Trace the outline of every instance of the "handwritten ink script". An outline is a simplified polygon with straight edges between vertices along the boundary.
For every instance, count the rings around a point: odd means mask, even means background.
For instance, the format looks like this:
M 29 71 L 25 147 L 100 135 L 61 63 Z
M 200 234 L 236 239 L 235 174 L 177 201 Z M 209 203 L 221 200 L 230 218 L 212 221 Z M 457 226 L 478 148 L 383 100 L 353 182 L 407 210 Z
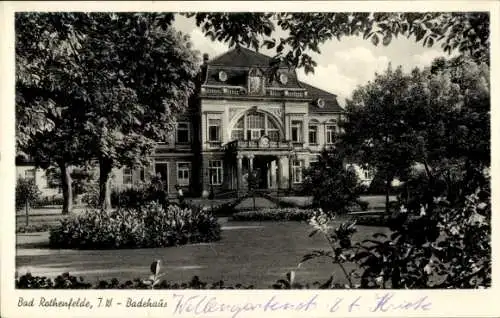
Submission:
M 330 295 L 310 294 L 297 301 L 295 296 L 291 301 L 289 296 L 278 294 L 252 301 L 245 300 L 241 302 L 230 301 L 222 296 L 214 296 L 185 294 L 179 293 L 167 294 L 163 297 L 126 297 L 120 298 L 114 297 L 70 297 L 66 298 L 56 297 L 32 297 L 28 298 L 18 297 L 17 307 L 35 307 L 47 309 L 51 308 L 68 310 L 125 308 L 132 309 L 154 309 L 180 317 L 196 317 L 211 316 L 238 318 L 261 313 L 283 313 L 292 312 L 309 313 L 313 316 L 331 313 L 349 314 L 386 313 L 425 312 L 433 309 L 432 300 L 426 296 L 405 296 L 390 292 L 381 292 L 368 295 L 339 297 L 338 293 Z
M 229 303 L 225 303 L 217 297 L 197 296 L 173 295 L 173 314 L 181 316 L 183 315 L 188 316 L 192 315 L 201 316 L 214 313 L 227 314 L 233 318 L 238 317 L 241 313 L 250 312 L 285 312 L 289 311 L 304 312 L 335 312 L 339 311 L 346 312 L 354 312 L 362 310 L 371 312 L 408 311 L 427 311 L 432 309 L 432 302 L 425 296 L 410 300 L 395 299 L 393 293 L 386 293 L 373 297 L 364 299 L 360 296 L 353 299 L 343 298 L 338 297 L 331 299 L 320 301 L 319 295 L 315 295 L 298 302 L 288 302 L 284 296 L 274 296 L 262 302 Z

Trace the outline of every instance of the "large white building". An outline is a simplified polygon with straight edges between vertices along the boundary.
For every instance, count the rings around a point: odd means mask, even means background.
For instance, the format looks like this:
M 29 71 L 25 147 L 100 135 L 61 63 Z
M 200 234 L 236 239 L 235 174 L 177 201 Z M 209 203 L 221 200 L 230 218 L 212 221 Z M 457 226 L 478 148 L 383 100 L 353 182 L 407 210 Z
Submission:
M 125 185 L 146 179 L 152 174 L 161 176 L 169 193 L 176 194 L 175 185 L 183 187 L 188 194 L 198 195 L 204 190 L 212 189 L 217 193 L 248 189 L 248 175 L 256 175 L 258 187 L 266 189 L 299 189 L 303 180 L 303 169 L 316 161 L 321 151 L 333 143 L 339 129 L 338 124 L 343 118 L 343 109 L 339 106 L 336 95 L 309 85 L 298 80 L 296 71 L 285 66 L 279 67 L 277 73 L 270 70 L 270 57 L 245 48 L 238 47 L 211 60 L 205 55 L 196 96 L 191 100 L 188 111 L 177 119 L 177 128 L 166 143 L 158 144 L 151 167 L 136 169 L 125 168 L 113 172 L 114 185 Z M 370 176 L 360 170 L 359 177 L 368 180 Z

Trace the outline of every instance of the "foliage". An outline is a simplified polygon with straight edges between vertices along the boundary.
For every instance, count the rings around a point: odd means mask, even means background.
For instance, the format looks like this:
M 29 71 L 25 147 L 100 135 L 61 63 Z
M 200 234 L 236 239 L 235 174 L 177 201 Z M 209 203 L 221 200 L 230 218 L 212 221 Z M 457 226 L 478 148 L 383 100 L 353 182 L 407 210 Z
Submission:
M 245 211 L 234 213 L 231 218 L 236 221 L 308 221 L 315 211 L 310 209 L 290 208 L 267 208 L 253 211 Z
M 357 274 L 355 269 L 347 273 L 344 263 L 349 262 L 353 262 L 355 257 L 355 245 L 352 244 L 352 236 L 357 230 L 354 222 L 349 221 L 340 223 L 336 228 L 333 229 L 332 222 L 336 217 L 325 213 L 320 209 L 309 219 L 309 224 L 313 227 L 313 231 L 308 235 L 311 237 L 317 234 L 322 235 L 328 243 L 330 248 L 329 250 L 315 250 L 303 256 L 301 261 L 298 266 L 299 269 L 302 263 L 319 258 L 325 257 L 330 259 L 332 263 L 340 267 L 348 283 L 344 288 L 355 288 L 359 287 L 354 280 Z M 323 284 L 323 288 L 338 288 L 333 276 Z M 293 287 L 293 279 L 290 283 L 290 287 Z M 292 271 L 291 276 L 295 276 Z
M 90 208 L 98 208 L 99 204 L 99 187 L 97 183 L 95 182 L 88 182 L 83 185 L 83 193 L 81 197 L 81 202 L 85 204 Z
M 451 60 L 436 59 L 429 68 L 422 70 L 415 69 L 410 75 L 389 69 L 384 75 L 377 75 L 375 81 L 357 90 L 349 103 L 348 120 L 344 127 L 346 132 L 343 142 L 352 148 L 363 162 L 381 166 L 406 181 L 399 198 L 409 212 L 387 220 L 394 233 L 389 236 L 378 234 L 373 239 L 364 241 L 357 257 L 363 270 L 361 284 L 363 288 L 472 288 L 489 287 L 491 283 L 491 247 L 490 218 L 491 208 L 488 171 L 490 162 L 490 130 L 489 69 L 487 65 L 477 63 L 466 56 L 460 56 Z M 391 123 L 390 134 L 386 128 Z
M 391 224 L 394 233 L 389 237 L 377 234 L 384 239 L 369 240 L 363 246 L 364 252 L 360 253 L 361 265 L 365 270 L 363 287 L 418 288 L 482 288 L 491 286 L 491 199 L 488 169 L 473 172 L 474 178 L 459 180 L 459 190 L 469 187 L 464 183 L 470 183 L 478 185 L 473 191 L 462 195 L 460 200 L 450 201 L 443 195 L 447 191 L 441 188 L 441 195 L 434 196 L 434 209 L 425 208 L 425 214 L 417 217 L 401 216 Z M 439 189 L 434 189 L 436 195 Z
M 304 171 L 304 180 L 303 187 L 308 193 L 313 196 L 312 207 L 320 208 L 329 213 L 336 214 L 342 214 L 346 213 L 357 204 L 359 197 L 363 190 L 354 171 L 346 168 L 341 153 L 337 151 L 324 151 L 321 155 L 317 164 L 310 168 Z
M 158 185 L 154 179 L 151 183 L 136 183 L 130 187 L 118 188 L 113 189 L 111 196 L 111 202 L 113 207 L 130 208 L 138 208 L 150 202 L 155 201 L 164 206 L 168 205 L 168 199 L 162 185 Z
M 50 233 L 50 246 L 54 248 L 105 249 L 116 248 L 139 248 L 172 246 L 193 243 L 214 241 L 220 239 L 220 226 L 216 218 L 206 211 L 198 211 L 190 209 L 182 209 L 176 205 L 169 205 L 165 210 L 159 203 L 152 202 L 138 209 L 122 208 L 111 211 L 93 209 L 72 217 L 62 219 L 60 225 L 52 229 Z
M 153 151 L 155 142 L 164 140 L 167 134 L 173 127 L 175 116 L 187 108 L 187 102 L 195 87 L 194 81 L 198 73 L 197 56 L 192 50 L 188 37 L 176 31 L 170 25 L 174 15 L 167 13 L 21 13 L 16 15 L 17 108 L 22 130 L 18 132 L 19 145 L 23 147 L 36 140 L 36 147 L 30 152 L 50 161 L 54 160 L 66 163 L 77 163 L 97 159 L 100 166 L 100 202 L 109 206 L 109 175 L 113 167 L 132 166 L 143 163 Z M 39 112 L 44 116 L 33 124 L 28 123 Z M 42 129 L 36 126 L 45 121 L 50 124 L 50 128 Z M 33 104 L 31 99 L 39 102 Z
M 15 202 L 16 210 L 20 210 L 25 207 L 28 202 L 31 205 L 35 203 L 40 198 L 41 192 L 35 182 L 35 180 L 22 178 L 18 178 L 16 184 L 16 193 Z
M 213 40 L 228 43 L 230 47 L 238 45 L 250 47 L 256 50 L 262 47 L 276 50 L 276 66 L 279 60 L 290 66 L 303 67 L 306 73 L 313 72 L 316 65 L 312 54 L 321 54 L 321 45 L 334 39 L 340 40 L 347 36 L 354 36 L 369 40 L 375 45 L 389 45 L 393 39 L 399 36 L 406 36 L 427 47 L 431 47 L 439 43 L 444 51 L 450 53 L 456 50 L 462 53 L 468 53 L 476 60 L 489 63 L 489 14 L 484 12 L 389 12 L 342 12 L 300 13 L 296 12 L 280 13 L 185 13 L 189 17 L 194 17 L 197 25 L 205 35 Z
M 415 69 L 409 74 L 403 74 L 401 67 L 393 71 L 390 66 L 383 75 L 377 74 L 374 81 L 356 89 L 351 100 L 348 100 L 348 109 L 343 127 L 345 131 L 342 137 L 341 145 L 353 160 L 374 168 L 386 178 L 387 187 L 395 176 L 406 182 L 420 166 L 429 176 L 440 170 L 457 167 L 467 158 L 478 161 L 489 163 L 489 137 L 489 70 L 485 64 L 477 64 L 468 57 L 458 57 L 450 61 L 440 59 L 435 61 L 432 66 L 422 71 Z

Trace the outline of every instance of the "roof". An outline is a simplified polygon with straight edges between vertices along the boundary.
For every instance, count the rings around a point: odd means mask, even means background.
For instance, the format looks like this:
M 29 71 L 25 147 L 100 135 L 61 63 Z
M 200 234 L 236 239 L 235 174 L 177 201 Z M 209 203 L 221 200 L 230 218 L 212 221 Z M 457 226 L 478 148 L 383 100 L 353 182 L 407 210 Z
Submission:
M 299 85 L 307 90 L 309 95 L 313 100 L 309 105 L 309 113 L 334 113 L 343 112 L 344 110 L 339 104 L 337 99 L 337 95 L 318 88 L 308 84 L 300 81 Z M 319 97 L 325 101 L 325 106 L 322 108 L 317 107 L 314 103 Z
M 209 61 L 208 65 L 226 66 L 233 67 L 250 67 L 261 66 L 268 67 L 273 58 L 271 57 L 243 47 L 239 46 Z
M 239 46 L 208 61 L 207 64 L 206 76 L 204 85 L 214 85 L 247 86 L 247 81 L 248 71 L 253 68 L 259 69 L 265 74 L 269 75 L 269 67 L 273 58 L 264 54 Z M 265 85 L 269 87 L 294 88 L 302 88 L 306 89 L 311 100 L 309 104 L 309 112 L 314 113 L 336 113 L 344 111 L 338 103 L 336 95 L 300 81 L 294 69 L 290 69 L 285 65 L 281 64 L 279 70 L 280 73 L 286 73 L 288 80 L 285 85 L 273 79 Z M 219 71 L 224 71 L 227 76 L 227 80 L 222 84 L 219 79 Z M 325 105 L 322 109 L 315 104 L 318 98 L 325 100 Z

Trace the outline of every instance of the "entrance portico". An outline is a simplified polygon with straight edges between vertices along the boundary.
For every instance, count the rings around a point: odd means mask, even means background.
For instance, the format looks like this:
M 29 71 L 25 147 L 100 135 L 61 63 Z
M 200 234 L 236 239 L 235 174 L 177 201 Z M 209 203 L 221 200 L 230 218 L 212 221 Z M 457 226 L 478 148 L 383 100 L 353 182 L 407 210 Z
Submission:
M 235 168 L 235 180 L 231 183 L 236 186 L 233 189 L 239 192 L 249 190 L 249 176 L 253 176 L 257 178 L 255 186 L 260 189 L 288 189 L 292 188 L 292 161 L 295 156 L 289 142 L 265 142 L 263 147 L 262 142 L 242 141 L 237 140 L 226 144 L 226 151 L 230 154 L 229 158 L 234 158 Z

